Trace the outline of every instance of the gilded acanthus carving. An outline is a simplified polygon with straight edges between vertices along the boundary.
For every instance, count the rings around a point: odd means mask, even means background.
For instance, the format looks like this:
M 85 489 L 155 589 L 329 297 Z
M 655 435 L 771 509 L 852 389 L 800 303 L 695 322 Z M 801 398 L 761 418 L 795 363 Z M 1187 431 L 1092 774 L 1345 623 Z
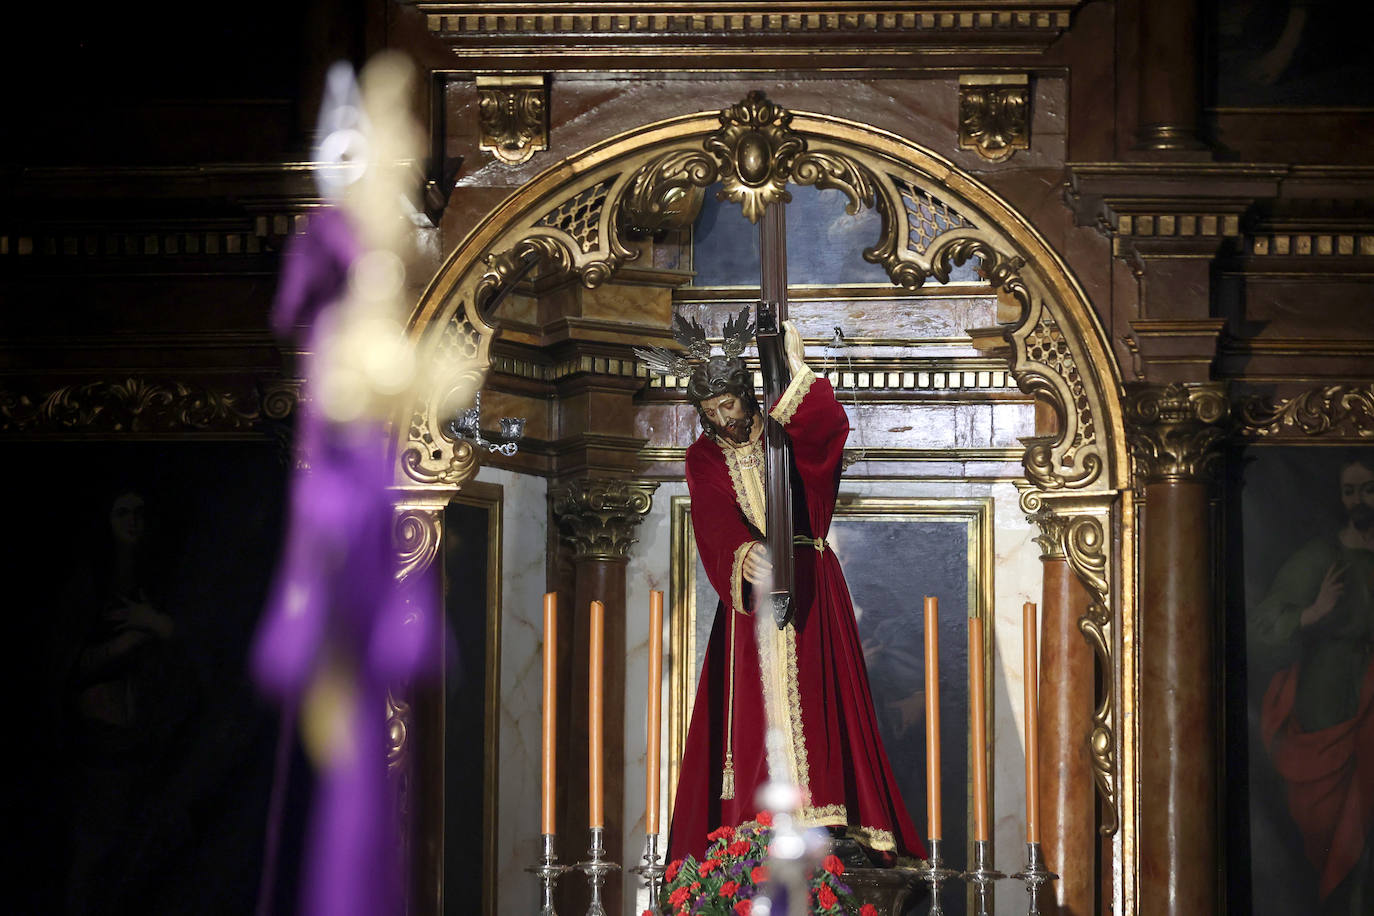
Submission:
M 470 443 L 461 440 L 453 443 L 453 452 L 448 462 L 436 468 L 429 467 L 427 463 L 429 457 L 420 448 L 412 446 L 401 454 L 401 465 L 408 477 L 419 483 L 440 485 L 453 488 L 459 488 L 475 477 L 480 467 L 479 453 Z
M 1063 531 L 1063 549 L 1070 566 L 1089 592 L 1088 612 L 1079 620 L 1079 628 L 1097 655 L 1103 673 L 1101 694 L 1093 715 L 1093 726 L 1088 739 L 1089 754 L 1096 786 L 1103 802 L 1102 834 L 1113 834 L 1119 826 L 1115 725 L 1117 703 L 1114 686 L 1112 616 L 1109 606 L 1107 540 L 1101 518 L 1089 515 L 1071 517 Z
M 1041 502 L 1034 511 L 1026 514 L 1026 520 L 1040 532 L 1032 538 L 1040 548 L 1042 560 L 1066 559 L 1064 540 L 1069 522 L 1067 518 L 1055 512 L 1047 505 Z
M 507 165 L 515 165 L 528 161 L 535 152 L 548 149 L 547 102 L 547 84 L 542 76 L 479 76 L 476 81 L 479 99 L 480 136 L 479 149 L 490 152 Z
M 1240 434 L 1268 439 L 1295 432 L 1304 436 L 1339 435 L 1362 438 L 1374 438 L 1374 384 L 1362 385 L 1331 385 L 1315 388 L 1288 399 L 1254 396 L 1242 400 L 1237 406 Z
M 259 387 L 245 386 L 236 390 L 180 381 L 131 377 L 120 380 L 99 380 L 77 385 L 64 385 L 46 391 L 29 393 L 0 388 L 0 431 L 21 434 L 79 433 L 84 434 L 138 434 L 194 431 L 212 433 L 232 433 L 259 429 L 263 421 L 287 419 L 300 401 L 300 384 L 286 379 Z
M 1225 386 L 1217 383 L 1195 384 L 1175 383 L 1163 386 L 1140 383 L 1127 384 L 1124 406 L 1127 434 L 1138 477 L 1147 483 L 1174 480 L 1204 481 L 1221 454 L 1221 446 L 1227 436 L 1230 410 Z
M 396 577 L 400 582 L 424 572 L 432 565 L 437 554 L 441 539 L 443 512 L 442 508 L 407 508 L 399 511 L 393 522 L 392 540 L 398 562 Z
M 652 507 L 652 495 L 658 486 L 657 482 L 637 480 L 589 478 L 571 482 L 556 489 L 550 494 L 554 515 L 563 531 L 563 540 L 571 544 L 575 559 L 622 559 L 628 556 L 629 548 L 637 539 L 634 532 Z
M 1030 89 L 1028 77 L 1024 75 L 964 76 L 959 79 L 959 145 L 961 149 L 971 149 L 990 162 L 1006 161 L 1017 149 L 1029 149 L 1030 117 Z

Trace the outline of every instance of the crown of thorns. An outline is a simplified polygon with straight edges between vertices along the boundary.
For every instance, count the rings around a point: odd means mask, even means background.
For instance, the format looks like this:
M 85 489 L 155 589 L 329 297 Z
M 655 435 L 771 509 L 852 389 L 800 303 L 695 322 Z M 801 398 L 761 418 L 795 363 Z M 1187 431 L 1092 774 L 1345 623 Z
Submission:
M 687 318 L 675 311 L 673 317 L 673 331 L 676 341 L 686 349 L 685 354 L 659 347 L 635 348 L 634 353 L 654 374 L 688 379 L 687 395 L 696 402 L 732 389 L 752 387 L 750 374 L 740 356 L 754 336 L 755 326 L 749 319 L 749 308 L 745 307 L 735 316 L 726 319 L 722 330 L 723 355 L 713 356 L 705 328 L 694 318 Z

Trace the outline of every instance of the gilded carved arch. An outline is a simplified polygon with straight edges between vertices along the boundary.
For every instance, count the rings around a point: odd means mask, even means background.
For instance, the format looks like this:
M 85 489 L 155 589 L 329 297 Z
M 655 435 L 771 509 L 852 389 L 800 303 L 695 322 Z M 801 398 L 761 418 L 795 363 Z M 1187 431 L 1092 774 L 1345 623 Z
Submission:
M 1086 297 L 1059 257 L 1012 207 L 951 163 L 895 135 L 828 115 L 788 111 L 756 91 L 725 111 L 678 117 L 614 137 L 544 171 L 485 218 L 457 248 L 421 298 L 409 330 L 425 346 L 469 357 L 468 367 L 435 387 L 399 432 L 399 475 L 407 485 L 454 487 L 476 472 L 476 453 L 443 428 L 443 419 L 468 400 L 486 373 L 494 329 L 486 322 L 487 307 L 531 270 L 574 277 L 590 289 L 605 283 L 639 254 L 626 240 L 628 232 L 653 230 L 675 217 L 684 197 L 720 182 L 720 198 L 735 202 L 755 222 L 769 203 L 790 200 L 789 184 L 840 189 L 848 198 L 850 211 L 874 206 L 881 216 L 881 233 L 863 256 L 884 268 L 895 285 L 910 289 L 948 280 L 952 267 L 975 260 L 1000 299 L 996 327 L 970 330 L 977 346 L 1005 357 L 1020 387 L 1051 406 L 1057 419 L 1054 433 L 1027 438 L 1023 465 L 1039 506 L 1064 506 L 1078 560 L 1071 565 L 1095 598 L 1082 627 L 1108 674 L 1090 742 L 1099 787 L 1113 827 L 1118 819 L 1121 744 L 1116 706 L 1124 688 L 1117 650 L 1130 626 L 1121 579 L 1131 560 L 1113 532 L 1118 494 L 1129 486 L 1119 378 L 1113 355 Z

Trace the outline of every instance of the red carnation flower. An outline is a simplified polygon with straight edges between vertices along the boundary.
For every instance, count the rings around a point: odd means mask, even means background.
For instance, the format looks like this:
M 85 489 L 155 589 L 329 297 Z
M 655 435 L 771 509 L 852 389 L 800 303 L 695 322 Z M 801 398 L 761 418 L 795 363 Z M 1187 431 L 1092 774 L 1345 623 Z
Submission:
M 718 859 L 712 858 L 708 858 L 700 864 L 698 871 L 698 875 L 705 876 L 717 868 L 723 863 Z
M 669 902 L 675 907 L 679 907 L 689 899 L 691 893 L 687 887 L 680 887 L 671 892 L 669 898 Z
M 718 892 L 719 896 L 726 898 L 734 897 L 738 890 L 738 883 L 731 881 L 726 881 L 721 887 Z
M 701 888 L 701 882 L 694 882 L 688 886 L 689 892 L 693 894 L 697 893 Z
M 758 823 L 764 826 L 772 826 L 773 821 L 773 817 L 770 811 L 765 810 L 758 813 L 755 818 Z
M 746 899 L 736 903 L 733 909 L 737 916 L 751 916 L 752 910 L 752 900 Z
M 756 884 L 761 884 L 767 881 L 769 877 L 769 868 L 765 865 L 760 865 L 753 868 L 750 876 L 752 881 Z
M 721 826 L 707 834 L 708 841 L 713 842 L 722 838 L 729 839 L 733 838 L 735 831 L 733 827 L 729 826 Z
M 878 910 L 871 904 L 863 904 L 860 909 L 860 916 L 879 916 Z
M 679 859 L 671 862 L 668 866 L 665 875 L 666 880 L 671 881 L 675 878 L 683 864 L 683 860 Z
M 838 899 L 835 894 L 828 885 L 822 884 L 818 890 L 817 895 L 818 901 L 821 907 L 825 909 L 829 909 L 834 907 L 838 904 Z
M 647 910 L 642 911 L 641 916 L 655 916 L 654 912 L 650 909 L 645 909 Z
M 725 851 L 728 855 L 738 857 L 743 856 L 750 852 L 752 845 L 749 840 L 737 840 L 729 845 Z
M 837 876 L 844 875 L 845 868 L 842 862 L 837 856 L 830 854 L 825 857 L 822 863 L 823 869 L 828 872 Z

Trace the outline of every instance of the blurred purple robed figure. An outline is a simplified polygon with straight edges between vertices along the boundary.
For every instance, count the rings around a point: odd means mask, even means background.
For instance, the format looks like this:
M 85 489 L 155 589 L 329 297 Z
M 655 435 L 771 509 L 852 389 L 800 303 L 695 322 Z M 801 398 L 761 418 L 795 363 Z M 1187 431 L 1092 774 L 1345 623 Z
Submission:
M 400 912 L 403 899 L 395 795 L 387 773 L 386 691 L 417 676 L 438 654 L 431 638 L 431 590 L 399 585 L 391 543 L 393 508 L 388 486 L 394 481 L 385 426 L 372 418 L 348 424 L 331 423 L 312 407 L 311 387 L 328 327 L 339 320 L 339 305 L 347 293 L 349 267 L 363 249 L 345 214 L 335 208 L 317 212 L 286 254 L 272 323 L 280 336 L 297 338 L 308 353 L 297 432 L 298 463 L 292 477 L 286 545 L 253 650 L 252 666 L 256 682 L 289 710 L 300 709 L 304 742 L 317 769 L 303 876 L 302 910 L 310 916 L 369 916 Z

